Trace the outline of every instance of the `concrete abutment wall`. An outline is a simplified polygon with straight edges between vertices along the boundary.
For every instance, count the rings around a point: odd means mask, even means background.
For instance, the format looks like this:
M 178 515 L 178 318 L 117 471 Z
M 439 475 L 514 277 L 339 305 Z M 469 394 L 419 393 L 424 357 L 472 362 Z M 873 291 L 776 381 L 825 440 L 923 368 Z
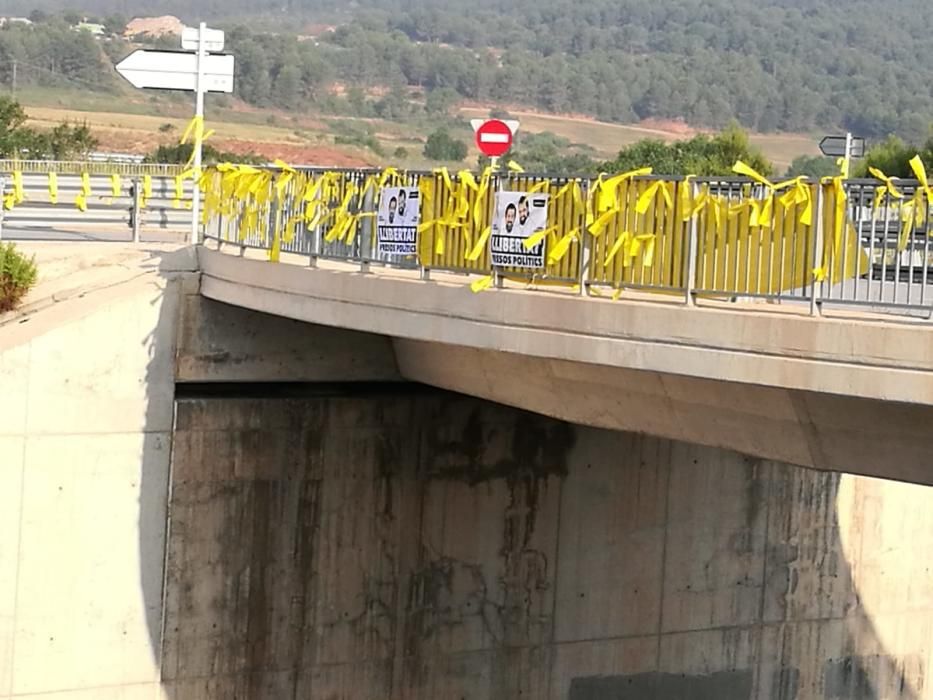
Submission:
M 460 395 L 417 391 L 400 384 L 396 395 L 347 394 L 296 399 L 182 400 L 177 408 L 163 677 L 174 698 L 547 698 L 566 700 L 746 700 L 928 698 L 933 582 L 923 550 L 933 532 L 932 491 L 926 487 L 818 472 L 710 448 L 569 424 Z

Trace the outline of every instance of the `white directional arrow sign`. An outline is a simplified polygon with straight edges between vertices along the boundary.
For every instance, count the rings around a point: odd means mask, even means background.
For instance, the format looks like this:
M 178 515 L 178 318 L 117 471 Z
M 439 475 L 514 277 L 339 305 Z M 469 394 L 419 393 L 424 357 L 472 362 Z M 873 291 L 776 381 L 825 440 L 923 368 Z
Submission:
M 198 54 L 183 51 L 137 50 L 115 66 L 116 70 L 133 85 L 138 88 L 163 89 L 193 91 L 197 91 L 198 75 Z M 230 54 L 204 54 L 202 73 L 200 89 L 204 92 L 233 93 L 234 74 L 234 56 Z

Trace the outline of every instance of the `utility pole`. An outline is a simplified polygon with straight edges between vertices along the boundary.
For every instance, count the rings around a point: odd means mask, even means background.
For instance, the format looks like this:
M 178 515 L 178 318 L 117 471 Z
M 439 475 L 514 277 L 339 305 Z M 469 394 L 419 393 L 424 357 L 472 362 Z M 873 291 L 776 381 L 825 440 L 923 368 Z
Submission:
M 14 98 L 16 94 L 17 82 L 17 73 L 18 63 L 16 59 L 13 59 L 12 64 L 12 76 L 11 89 L 11 93 Z

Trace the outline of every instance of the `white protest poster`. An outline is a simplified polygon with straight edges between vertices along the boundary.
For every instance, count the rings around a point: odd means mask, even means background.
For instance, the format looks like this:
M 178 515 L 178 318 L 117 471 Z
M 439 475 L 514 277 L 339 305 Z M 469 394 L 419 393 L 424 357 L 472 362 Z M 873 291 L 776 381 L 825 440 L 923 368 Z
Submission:
M 524 241 L 535 233 L 547 229 L 549 194 L 531 193 L 513 191 L 501 191 L 496 194 L 496 207 L 491 233 L 490 251 L 492 265 L 506 267 L 531 268 L 543 268 L 545 264 L 545 240 L 543 239 L 529 249 L 524 246 Z
M 417 255 L 417 229 L 420 222 L 420 195 L 417 187 L 388 187 L 381 190 L 377 221 L 377 250 L 380 255 Z

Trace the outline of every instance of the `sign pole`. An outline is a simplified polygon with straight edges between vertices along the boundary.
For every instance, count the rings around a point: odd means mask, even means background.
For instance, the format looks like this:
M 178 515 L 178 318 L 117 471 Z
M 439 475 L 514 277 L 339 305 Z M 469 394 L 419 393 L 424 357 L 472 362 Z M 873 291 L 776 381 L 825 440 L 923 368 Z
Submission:
M 200 122 L 196 129 L 193 158 L 194 178 L 192 198 L 192 208 L 191 245 L 197 245 L 199 238 L 199 221 L 200 199 L 199 178 L 202 162 L 202 144 L 204 105 L 204 95 L 203 84 L 206 29 L 206 23 L 202 22 L 199 25 L 199 32 L 197 52 L 195 93 L 196 97 L 195 118 Z
M 853 151 L 853 141 L 851 132 L 846 132 L 845 159 L 844 175 L 845 179 L 849 179 L 850 161 Z

